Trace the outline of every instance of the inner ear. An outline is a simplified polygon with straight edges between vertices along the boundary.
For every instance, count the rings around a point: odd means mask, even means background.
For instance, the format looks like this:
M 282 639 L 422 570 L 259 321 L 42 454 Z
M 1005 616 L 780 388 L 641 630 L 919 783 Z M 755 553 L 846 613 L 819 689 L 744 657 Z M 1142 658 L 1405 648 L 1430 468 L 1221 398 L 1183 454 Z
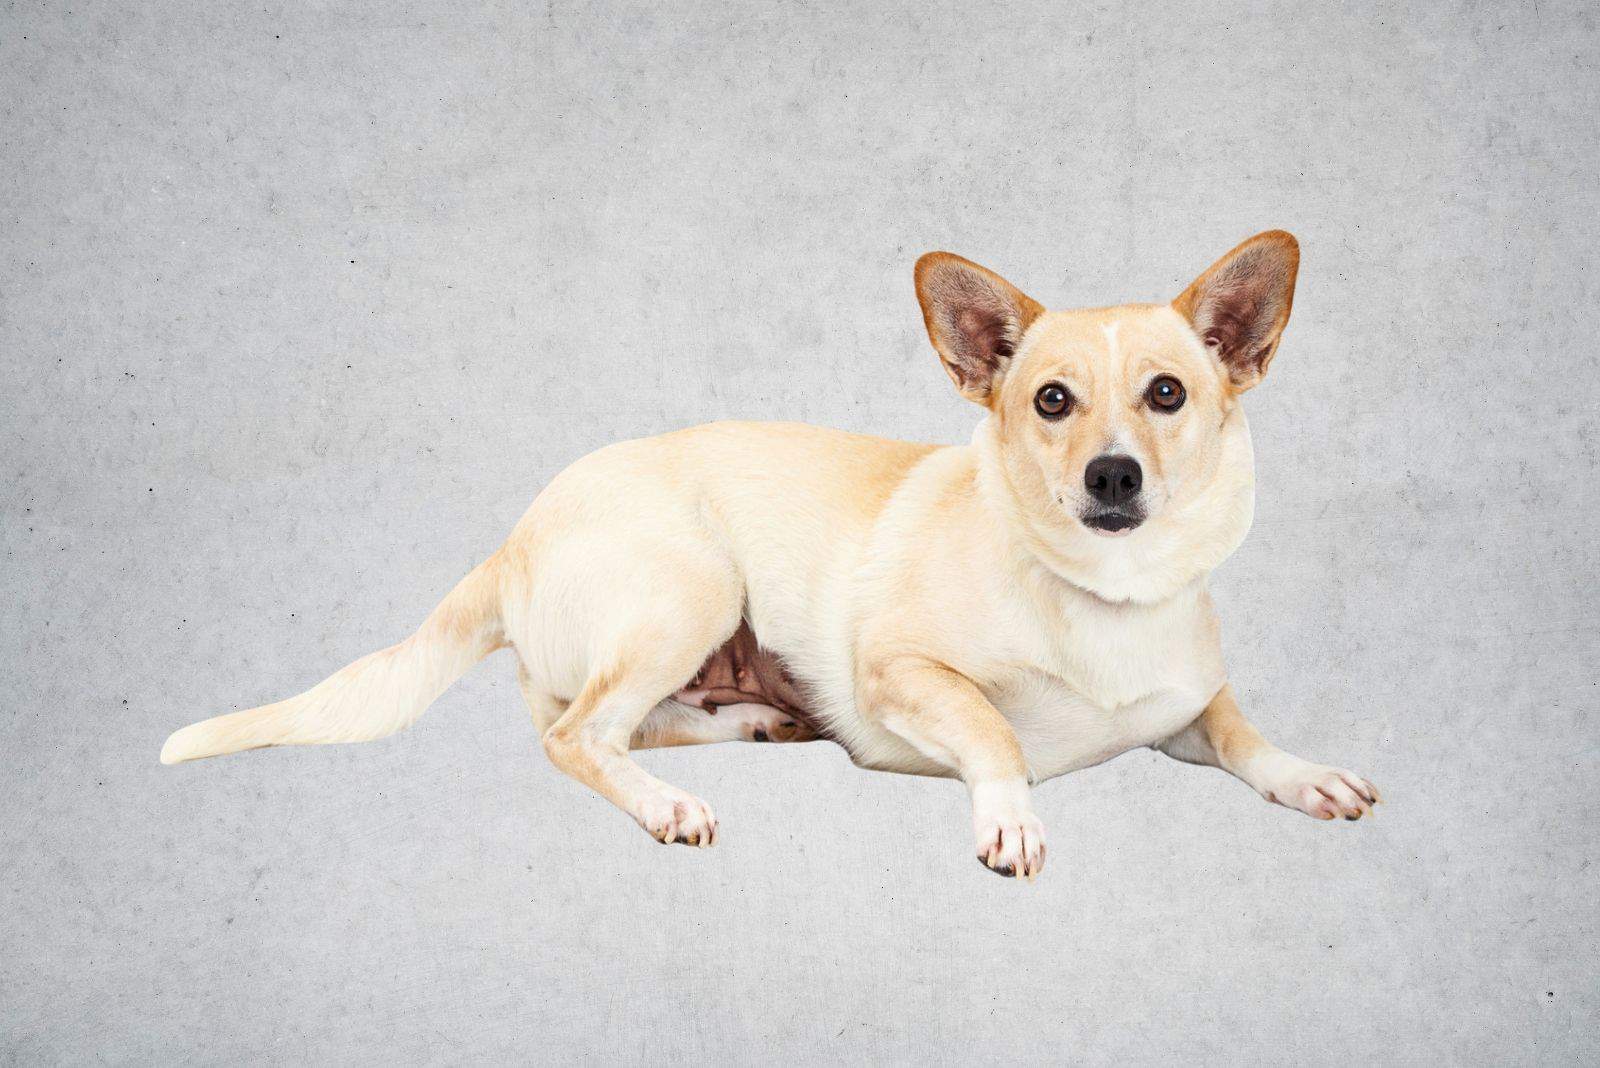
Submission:
M 1028 327 L 1045 309 L 997 274 L 959 256 L 938 251 L 919 258 L 915 271 L 916 288 L 928 334 L 953 382 L 964 396 L 986 406 L 990 405 L 1008 365 Z
M 1185 318 L 1208 349 L 1223 363 L 1236 390 L 1248 389 L 1261 380 L 1272 358 L 1290 314 L 1299 259 L 1298 243 L 1292 235 L 1282 230 L 1258 234 L 1233 249 L 1204 272 L 1172 304 Z

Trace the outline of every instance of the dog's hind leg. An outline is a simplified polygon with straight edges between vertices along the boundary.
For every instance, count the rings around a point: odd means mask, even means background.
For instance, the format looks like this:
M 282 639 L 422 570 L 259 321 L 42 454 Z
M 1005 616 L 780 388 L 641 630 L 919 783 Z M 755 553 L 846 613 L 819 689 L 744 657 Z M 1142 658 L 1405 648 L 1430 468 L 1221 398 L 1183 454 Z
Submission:
M 649 553 L 649 567 L 637 566 L 646 554 L 618 562 L 606 573 L 610 580 L 627 579 L 631 600 L 611 600 L 582 615 L 587 652 L 583 681 L 575 698 L 543 735 L 544 749 L 556 766 L 619 806 L 657 840 L 709 847 L 716 839 L 716 820 L 706 803 L 652 776 L 631 759 L 628 752 L 647 717 L 689 681 L 711 653 L 727 641 L 740 623 L 743 587 L 722 556 L 682 540 Z M 530 627 L 523 643 L 533 643 L 542 620 Z
M 633 750 L 719 743 L 729 741 L 794 742 L 811 740 L 816 736 L 807 726 L 777 708 L 749 703 L 723 706 L 713 711 L 669 699 L 657 705 L 634 731 L 628 747 Z M 542 736 L 566 711 L 571 703 L 542 691 L 524 665 L 518 664 L 518 682 L 533 721 Z
M 662 700 L 690 677 L 707 652 L 726 635 L 681 637 L 659 631 L 638 634 L 623 647 L 609 665 L 595 672 L 563 715 L 544 733 L 544 748 L 554 764 L 628 813 L 656 840 L 706 847 L 716 842 L 717 822 L 709 806 L 699 799 L 650 775 L 627 755 L 636 731 Z
M 550 728 L 566 711 L 570 703 L 544 691 L 535 682 L 526 665 L 519 660 L 517 675 L 520 690 L 525 701 L 536 729 L 542 734 Z

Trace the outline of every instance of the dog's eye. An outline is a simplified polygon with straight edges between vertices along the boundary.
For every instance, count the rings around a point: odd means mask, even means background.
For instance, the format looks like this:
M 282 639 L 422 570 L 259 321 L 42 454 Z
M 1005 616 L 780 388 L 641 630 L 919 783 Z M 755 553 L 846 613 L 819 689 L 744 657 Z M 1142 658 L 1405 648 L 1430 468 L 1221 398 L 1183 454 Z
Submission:
M 1146 399 L 1150 406 L 1158 411 L 1173 412 L 1181 408 L 1186 399 L 1186 391 L 1181 382 L 1171 375 L 1162 375 L 1153 380 L 1146 391 Z
M 1072 395 L 1065 387 L 1057 383 L 1048 383 L 1039 389 L 1035 396 L 1034 405 L 1039 414 L 1045 418 L 1053 420 L 1061 418 L 1068 414 L 1072 405 Z

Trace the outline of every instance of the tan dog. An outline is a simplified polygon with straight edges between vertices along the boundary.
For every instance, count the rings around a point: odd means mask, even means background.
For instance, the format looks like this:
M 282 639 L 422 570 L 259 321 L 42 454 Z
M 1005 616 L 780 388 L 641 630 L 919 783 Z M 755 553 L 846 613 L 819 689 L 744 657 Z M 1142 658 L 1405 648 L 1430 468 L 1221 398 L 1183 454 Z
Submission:
M 364 741 L 409 725 L 447 686 L 493 649 L 515 649 L 522 689 L 553 763 L 618 805 L 661 842 L 713 845 L 719 826 L 706 803 L 648 774 L 629 757 L 629 748 L 733 740 L 833 739 L 862 767 L 960 778 L 970 789 L 979 859 L 1000 874 L 1034 876 L 1045 862 L 1044 833 L 1030 806 L 1030 784 L 1145 746 L 1231 772 L 1269 800 L 1323 819 L 1366 815 L 1379 794 L 1365 778 L 1278 751 L 1242 715 L 1226 682 L 1206 576 L 1241 543 L 1253 516 L 1253 455 L 1240 395 L 1265 375 L 1290 313 L 1299 253 L 1293 236 L 1274 230 L 1241 243 L 1170 303 L 1051 313 L 990 271 L 946 252 L 922 257 L 915 278 L 929 335 L 957 389 L 989 411 L 969 446 L 935 448 L 792 424 L 719 423 L 606 447 L 571 465 L 540 494 L 501 549 L 459 584 L 411 638 L 355 662 L 297 698 L 187 726 L 164 745 L 166 764 L 268 745 Z

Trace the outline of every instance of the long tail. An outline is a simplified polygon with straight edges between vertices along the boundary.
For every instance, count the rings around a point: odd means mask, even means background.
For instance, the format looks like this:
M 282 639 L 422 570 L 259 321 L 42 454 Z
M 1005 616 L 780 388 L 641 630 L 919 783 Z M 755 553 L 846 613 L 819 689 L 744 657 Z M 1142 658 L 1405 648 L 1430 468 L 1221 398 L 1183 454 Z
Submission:
M 411 724 L 445 690 L 483 657 L 505 644 L 500 619 L 498 568 L 493 558 L 473 570 L 439 604 L 415 634 L 400 643 L 357 660 L 302 694 L 270 705 L 208 719 L 172 733 L 161 750 L 161 763 L 169 764 L 267 746 L 366 741 L 387 736 Z

